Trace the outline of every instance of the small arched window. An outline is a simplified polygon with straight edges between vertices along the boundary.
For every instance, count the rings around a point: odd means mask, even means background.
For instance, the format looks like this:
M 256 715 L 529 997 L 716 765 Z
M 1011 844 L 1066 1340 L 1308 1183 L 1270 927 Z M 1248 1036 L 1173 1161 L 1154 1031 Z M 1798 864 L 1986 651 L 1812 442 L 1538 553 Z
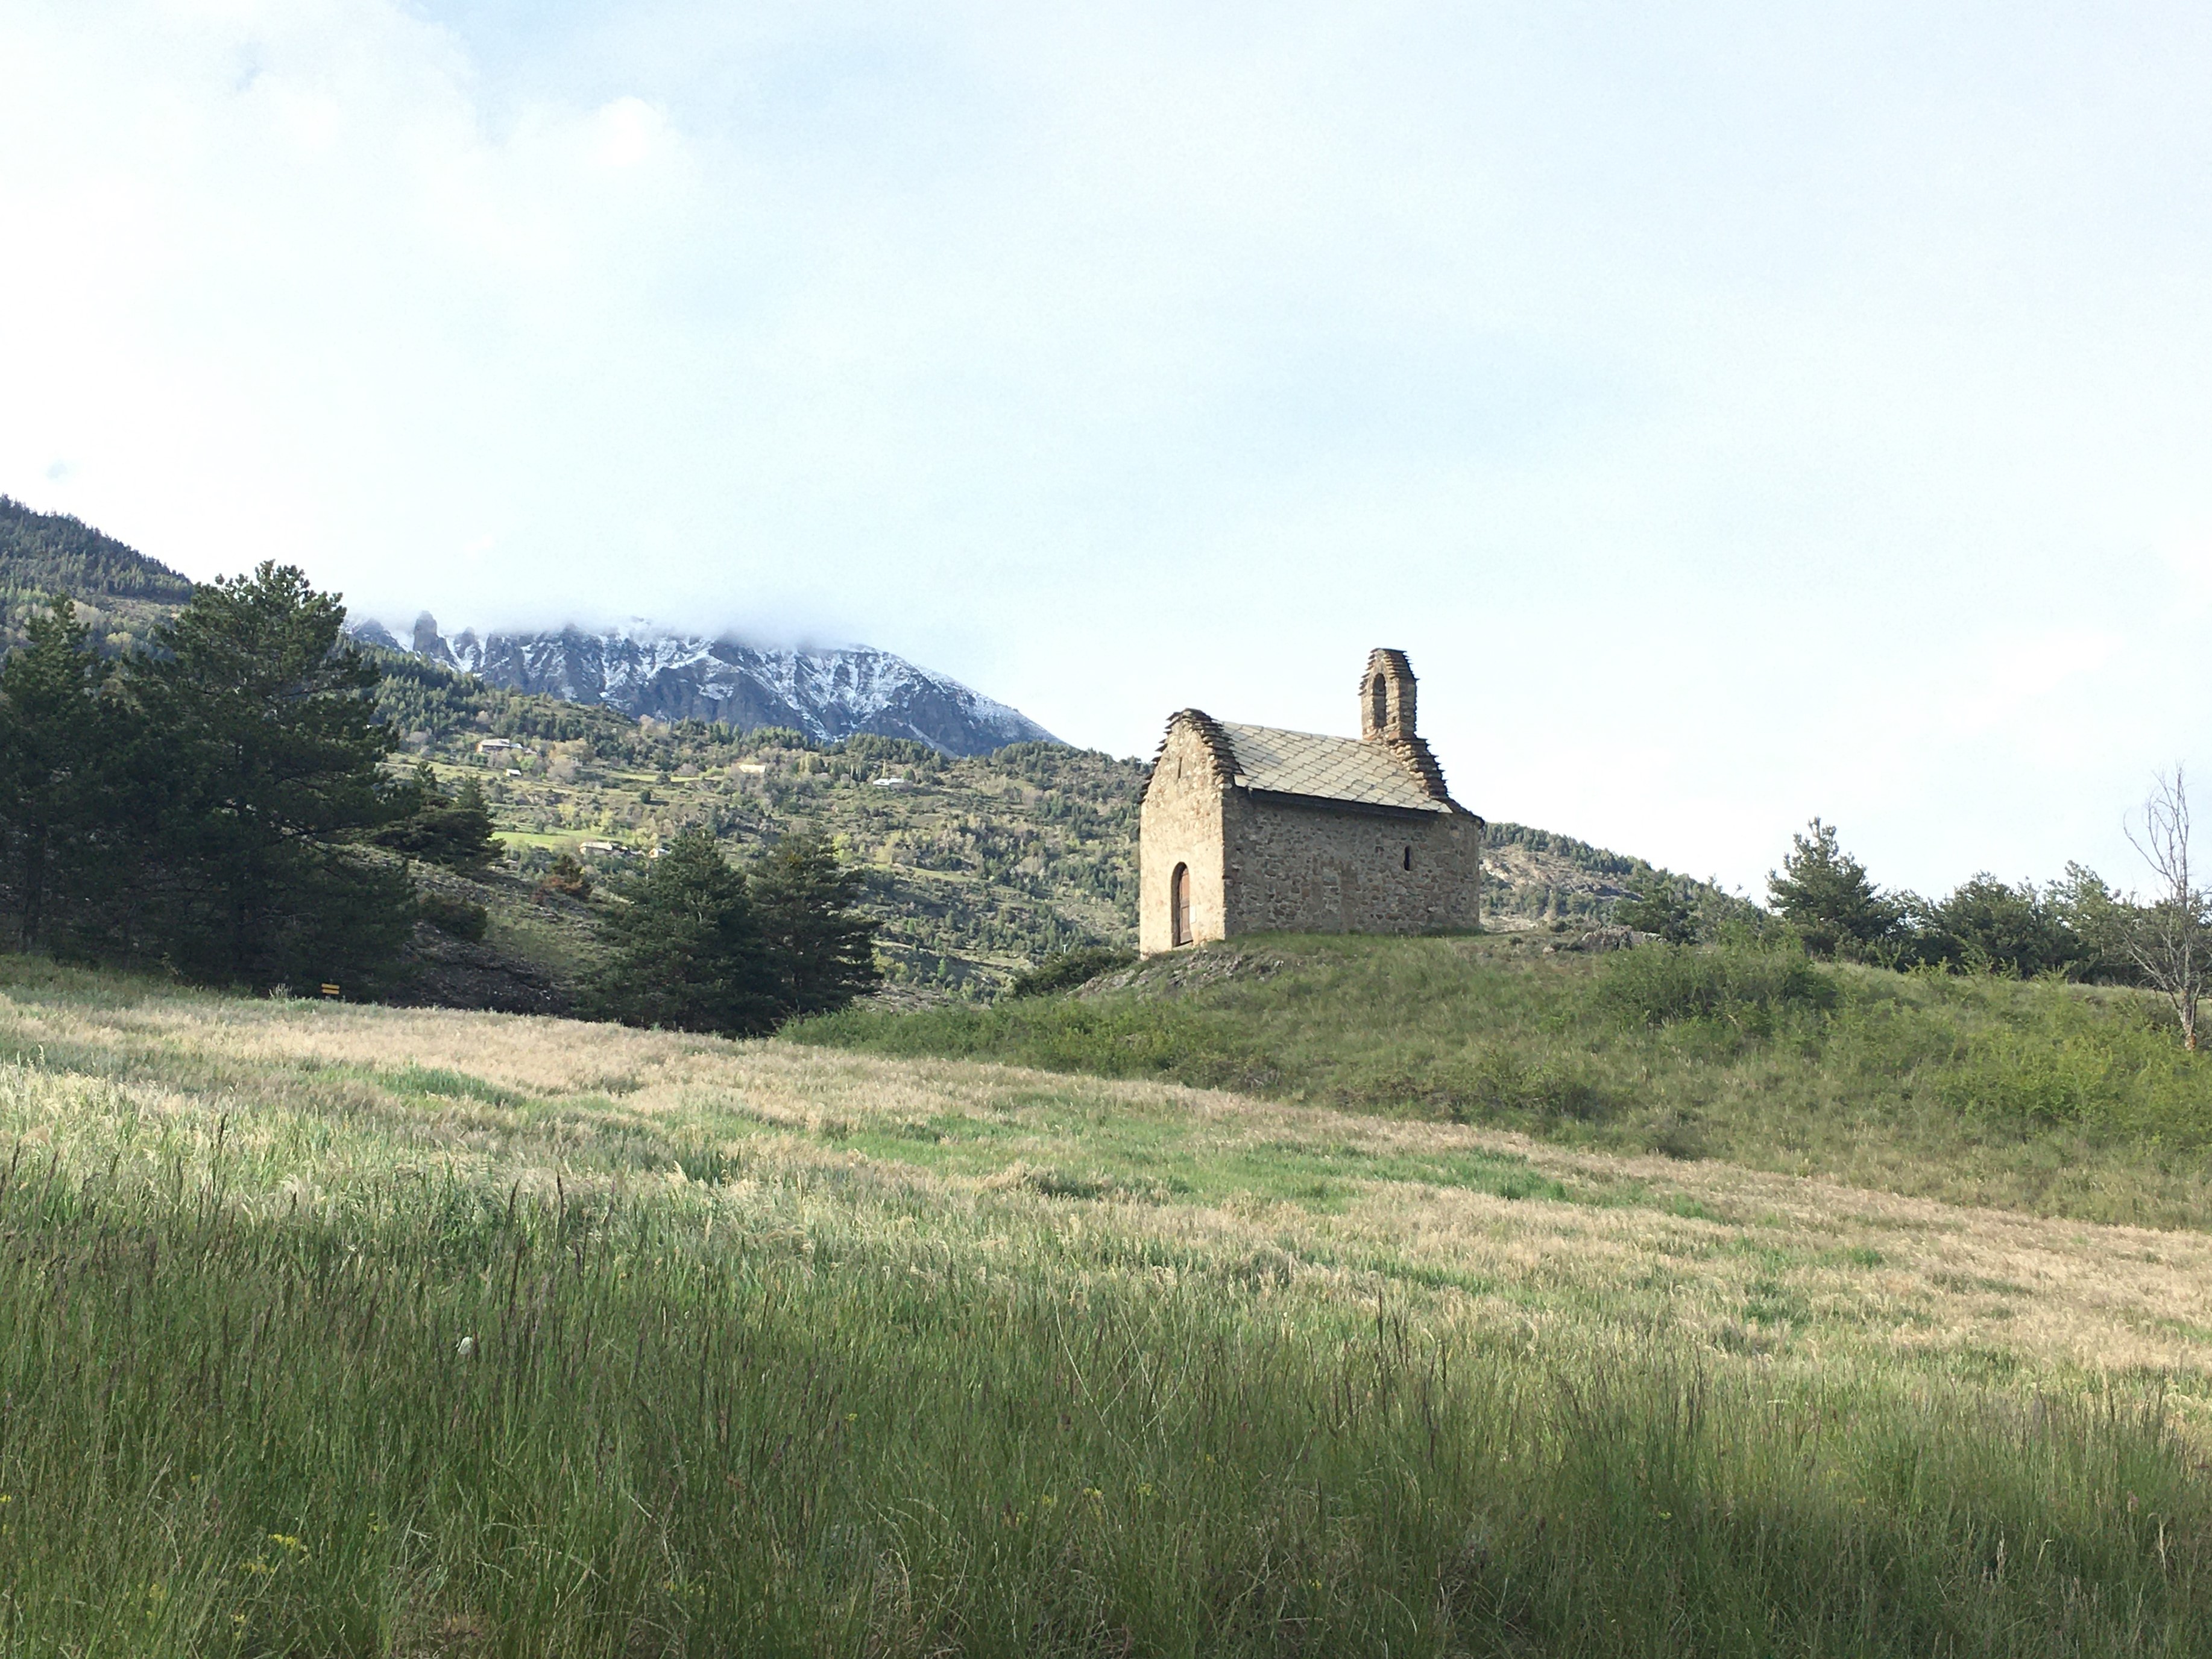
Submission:
M 1408 843 L 1403 848 L 1402 860 L 1402 868 L 1407 872 L 1410 872 L 1412 868 L 1411 848 Z
M 1171 944 L 1176 947 L 1192 943 L 1190 905 L 1190 877 L 1188 865 L 1178 864 L 1174 870 L 1170 888 L 1171 924 Z

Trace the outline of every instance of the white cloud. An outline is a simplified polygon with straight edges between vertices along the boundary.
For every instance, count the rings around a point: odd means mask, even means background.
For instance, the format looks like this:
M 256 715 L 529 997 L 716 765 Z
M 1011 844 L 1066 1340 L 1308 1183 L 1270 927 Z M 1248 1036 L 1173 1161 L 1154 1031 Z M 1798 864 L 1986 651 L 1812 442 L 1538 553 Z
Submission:
M 591 124 L 593 131 L 592 161 L 599 167 L 611 171 L 633 167 L 647 160 L 666 135 L 666 121 L 652 106 L 635 97 L 624 97 L 611 102 L 595 112 Z

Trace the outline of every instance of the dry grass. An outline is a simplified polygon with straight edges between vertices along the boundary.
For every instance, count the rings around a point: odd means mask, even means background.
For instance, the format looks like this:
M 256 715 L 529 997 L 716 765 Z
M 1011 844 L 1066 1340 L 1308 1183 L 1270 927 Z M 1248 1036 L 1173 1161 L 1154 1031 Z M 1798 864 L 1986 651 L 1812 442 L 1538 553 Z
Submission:
M 497 1016 L 225 1000 L 9 963 L 0 971 L 0 1647 L 84 1653 L 951 1654 L 1861 1654 L 2212 1652 L 2207 1240 L 1978 1210 L 1723 1164 L 1604 1154 L 1503 1133 L 1000 1066 L 704 1039 Z
M 2212 1237 L 1971 1208 L 1718 1164 L 1583 1152 L 1510 1133 L 1307 1109 L 1170 1085 L 1104 1080 L 969 1062 L 897 1060 L 775 1042 L 741 1043 L 548 1019 L 167 994 L 99 999 L 60 987 L 0 1002 L 0 1052 L 54 1055 L 73 1071 L 112 1078 L 142 1110 L 227 1119 L 234 1146 L 281 1139 L 283 1125 L 349 1112 L 364 1126 L 360 1142 L 330 1140 L 323 1187 L 386 1143 L 463 1171 L 592 1181 L 593 1149 L 618 1136 L 627 1164 L 659 1176 L 710 1158 L 730 1204 L 830 1176 L 857 1214 L 871 1208 L 1018 1211 L 1065 1230 L 1101 1229 L 1261 1264 L 1254 1269 L 1328 1297 L 1371 1297 L 1382 1284 L 1454 1322 L 1540 1334 L 1563 1327 L 1670 1329 L 1728 1352 L 1806 1364 L 1866 1352 L 2001 1381 L 2152 1375 L 2188 1419 L 2212 1428 Z M 46 1109 L 11 1126 L 34 1142 L 52 1141 L 82 1108 L 49 1096 Z

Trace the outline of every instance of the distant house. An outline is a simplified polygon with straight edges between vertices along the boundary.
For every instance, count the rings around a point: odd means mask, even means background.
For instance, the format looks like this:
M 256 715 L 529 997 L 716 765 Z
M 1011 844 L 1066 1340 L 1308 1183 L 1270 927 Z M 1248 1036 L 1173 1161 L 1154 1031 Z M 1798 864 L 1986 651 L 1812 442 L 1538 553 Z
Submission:
M 887 776 L 872 780 L 872 786 L 878 788 L 891 789 L 898 789 L 907 787 L 908 781 L 902 776 Z
M 478 741 L 475 750 L 481 755 L 492 755 L 500 754 L 520 749 L 524 745 L 503 738 L 490 738 Z
M 629 849 L 620 844 L 603 840 L 586 840 L 578 842 L 578 850 L 586 854 L 612 856 L 629 856 Z
M 1139 826 L 1140 947 L 1146 954 L 1247 933 L 1271 931 L 1413 933 L 1479 927 L 1484 821 L 1450 798 L 1439 765 L 1416 731 L 1415 679 L 1401 651 L 1376 649 L 1359 684 L 1361 737 L 1354 739 L 1219 721 L 1194 708 L 1172 715 L 1146 787 Z

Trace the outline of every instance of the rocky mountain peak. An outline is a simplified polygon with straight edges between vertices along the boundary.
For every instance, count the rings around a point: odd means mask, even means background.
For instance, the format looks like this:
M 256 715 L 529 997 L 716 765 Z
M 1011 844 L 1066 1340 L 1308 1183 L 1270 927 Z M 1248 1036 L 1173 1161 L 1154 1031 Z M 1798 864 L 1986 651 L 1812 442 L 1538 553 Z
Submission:
M 861 733 L 915 739 L 952 757 L 982 754 L 1017 741 L 1058 741 L 1018 710 L 888 652 L 865 646 L 802 649 L 762 648 L 730 640 L 657 633 L 641 628 L 588 631 L 573 627 L 549 632 L 445 635 L 427 611 L 416 618 L 405 641 L 380 623 L 365 620 L 351 625 L 356 637 L 515 690 L 607 705 L 639 718 L 710 720 L 739 727 L 787 726 L 827 743 Z

